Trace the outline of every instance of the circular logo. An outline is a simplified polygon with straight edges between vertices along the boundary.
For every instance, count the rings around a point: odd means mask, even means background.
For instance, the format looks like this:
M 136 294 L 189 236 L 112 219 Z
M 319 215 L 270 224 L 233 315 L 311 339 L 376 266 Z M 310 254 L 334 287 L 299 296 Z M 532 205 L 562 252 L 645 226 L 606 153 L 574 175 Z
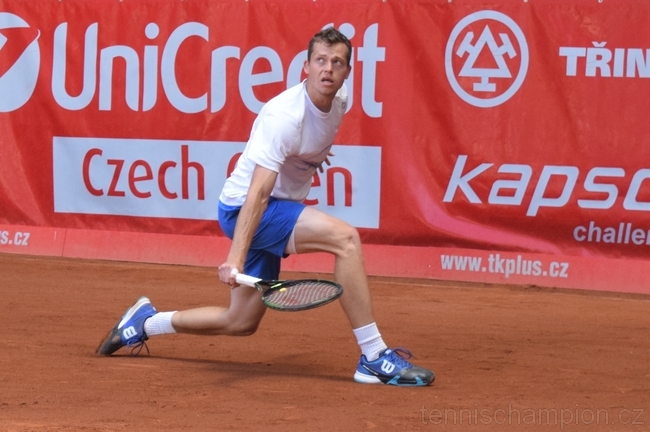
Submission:
M 529 59 L 529 54 L 526 40 L 520 28 L 511 18 L 500 12 L 486 10 L 474 13 L 462 19 L 453 29 L 446 46 L 445 55 L 445 68 L 448 81 L 457 95 L 466 102 L 477 107 L 486 108 L 497 106 L 507 101 L 518 91 L 526 76 Z
M 23 106 L 30 98 L 35 88 L 40 66 L 40 51 L 38 43 L 40 32 L 36 29 L 30 28 L 29 24 L 18 16 L 7 12 L 0 12 L 0 112 L 11 112 Z

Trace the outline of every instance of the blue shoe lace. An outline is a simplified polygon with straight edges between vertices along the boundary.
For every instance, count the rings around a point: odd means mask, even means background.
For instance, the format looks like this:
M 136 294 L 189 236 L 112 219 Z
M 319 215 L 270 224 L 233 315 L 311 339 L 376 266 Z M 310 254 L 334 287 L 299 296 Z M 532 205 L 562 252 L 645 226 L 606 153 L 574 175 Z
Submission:
M 391 350 L 391 353 L 387 356 L 390 356 L 393 364 L 395 364 L 399 369 L 403 369 L 412 367 L 412 364 L 407 360 L 411 358 L 415 358 L 410 351 L 404 348 L 396 348 Z

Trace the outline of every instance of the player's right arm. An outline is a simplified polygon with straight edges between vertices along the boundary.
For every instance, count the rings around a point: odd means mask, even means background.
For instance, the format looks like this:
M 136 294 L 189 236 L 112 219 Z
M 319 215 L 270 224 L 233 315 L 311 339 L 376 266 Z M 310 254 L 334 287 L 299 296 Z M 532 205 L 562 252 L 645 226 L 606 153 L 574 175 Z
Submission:
M 236 284 L 234 275 L 232 275 L 232 270 L 236 269 L 241 272 L 243 269 L 246 257 L 254 235 L 258 227 L 263 214 L 268 204 L 269 199 L 279 173 L 256 164 L 252 177 L 251 182 L 246 198 L 238 216 L 231 247 L 226 262 L 219 266 L 219 277 L 222 282 L 233 286 Z

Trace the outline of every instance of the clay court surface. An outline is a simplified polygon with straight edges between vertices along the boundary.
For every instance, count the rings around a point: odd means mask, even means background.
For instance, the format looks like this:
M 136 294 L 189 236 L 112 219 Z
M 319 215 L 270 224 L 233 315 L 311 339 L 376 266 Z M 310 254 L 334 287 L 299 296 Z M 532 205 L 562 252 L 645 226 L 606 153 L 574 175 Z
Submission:
M 148 295 L 159 311 L 227 303 L 229 288 L 219 283 L 213 268 L 48 258 L 0 254 L 0 320 L 0 431 L 365 431 L 650 431 L 650 297 L 628 295 L 417 280 L 370 278 L 376 317 L 384 337 L 391 345 L 408 347 L 417 357 L 417 362 L 436 371 L 437 379 L 430 388 L 400 388 L 360 385 L 352 381 L 359 350 L 338 303 L 298 314 L 268 311 L 259 332 L 247 338 L 207 337 L 177 335 L 149 339 L 150 355 L 98 357 L 93 352 L 105 333 L 140 295 Z M 285 272 L 284 277 L 305 275 Z

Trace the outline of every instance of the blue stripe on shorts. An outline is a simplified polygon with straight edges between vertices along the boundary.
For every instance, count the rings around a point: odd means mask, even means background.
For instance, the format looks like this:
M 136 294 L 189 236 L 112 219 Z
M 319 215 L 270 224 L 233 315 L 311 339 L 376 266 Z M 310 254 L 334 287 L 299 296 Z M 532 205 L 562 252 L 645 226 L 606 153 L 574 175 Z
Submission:
M 246 274 L 264 279 L 278 279 L 280 271 L 280 262 L 289 239 L 299 216 L 305 207 L 303 203 L 292 201 L 270 198 L 267 208 L 263 215 L 258 228 L 253 238 L 246 260 L 243 271 Z M 230 206 L 219 202 L 218 209 L 218 217 L 222 231 L 232 240 L 236 223 L 241 207 L 237 206 Z

